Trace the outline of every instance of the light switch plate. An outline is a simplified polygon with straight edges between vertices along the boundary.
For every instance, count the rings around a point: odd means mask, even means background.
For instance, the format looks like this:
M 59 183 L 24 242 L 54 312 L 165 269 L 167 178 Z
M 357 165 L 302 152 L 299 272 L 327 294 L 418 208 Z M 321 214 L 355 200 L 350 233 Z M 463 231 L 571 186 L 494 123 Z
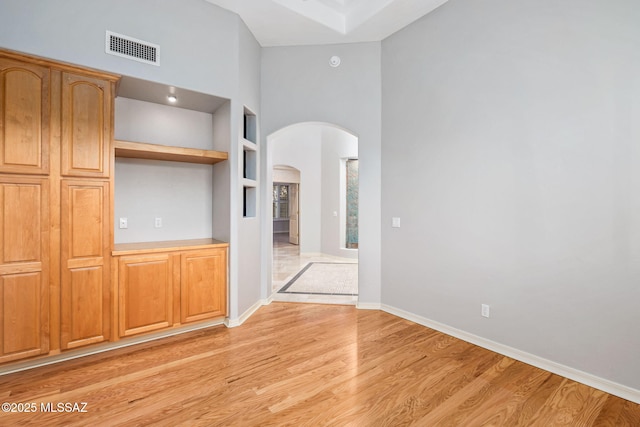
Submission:
M 120 218 L 119 221 L 119 228 L 122 229 L 127 229 L 128 227 L 128 219 L 126 218 Z
M 482 317 L 490 318 L 490 306 L 486 304 L 481 304 L 481 313 Z
M 400 218 L 398 217 L 393 217 L 392 220 L 392 227 L 395 228 L 400 228 Z

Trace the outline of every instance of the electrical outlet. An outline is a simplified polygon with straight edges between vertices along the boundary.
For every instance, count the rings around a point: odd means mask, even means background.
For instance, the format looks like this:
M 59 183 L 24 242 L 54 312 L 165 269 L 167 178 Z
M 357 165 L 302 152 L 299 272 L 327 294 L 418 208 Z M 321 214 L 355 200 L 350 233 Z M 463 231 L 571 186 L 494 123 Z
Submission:
M 160 217 L 156 217 L 155 220 L 155 228 L 161 228 L 162 226 L 162 218 Z
M 486 304 L 482 304 L 481 307 L 481 315 L 484 317 L 489 318 L 490 316 L 490 306 Z
M 119 228 L 122 229 L 127 229 L 128 227 L 128 219 L 126 218 L 120 218 L 119 221 Z

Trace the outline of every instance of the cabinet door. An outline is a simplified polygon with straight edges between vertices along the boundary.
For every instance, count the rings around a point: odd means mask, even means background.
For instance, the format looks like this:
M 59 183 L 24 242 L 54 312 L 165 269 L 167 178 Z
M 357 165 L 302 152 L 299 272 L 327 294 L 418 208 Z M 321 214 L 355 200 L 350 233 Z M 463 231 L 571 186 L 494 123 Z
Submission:
M 48 179 L 13 178 L 0 177 L 0 363 L 47 353 L 49 349 L 49 295 L 48 290 L 49 240 Z
M 120 258 L 118 268 L 119 294 L 119 332 L 122 337 L 169 327 L 173 324 L 173 298 L 172 294 L 173 282 L 172 256 L 168 254 L 156 254 L 152 255 L 126 256 Z
M 61 322 L 61 348 L 66 349 L 108 340 L 110 328 L 110 258 L 109 183 L 96 181 L 92 182 L 63 180 L 61 186 Z
M 113 96 L 111 82 L 67 73 L 63 73 L 62 92 L 62 132 L 61 155 L 61 172 L 63 176 L 94 177 L 108 177 L 110 170 L 111 129 Z
M 46 174 L 49 170 L 49 159 L 50 73 L 48 68 L 24 63 L 0 57 L 0 172 L 9 173 L 32 174 Z
M 181 255 L 181 323 L 224 316 L 226 315 L 227 302 L 226 298 L 227 290 L 227 248 L 218 248 L 200 251 L 186 252 Z

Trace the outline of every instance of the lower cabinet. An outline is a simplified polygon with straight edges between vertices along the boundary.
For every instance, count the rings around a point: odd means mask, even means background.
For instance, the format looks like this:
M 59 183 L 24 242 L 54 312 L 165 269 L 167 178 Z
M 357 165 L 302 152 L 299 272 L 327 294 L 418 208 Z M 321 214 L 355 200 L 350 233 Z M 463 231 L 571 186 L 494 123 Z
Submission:
M 173 271 L 172 254 L 151 255 L 130 256 L 119 258 L 119 334 L 123 337 L 165 328 L 173 325 Z
M 227 253 L 226 249 L 212 249 L 212 250 L 188 252 L 181 254 L 181 314 L 180 318 L 182 323 L 224 316 L 226 315 L 226 277 Z
M 146 253 L 118 256 L 117 269 L 119 300 L 119 337 L 125 337 L 166 328 L 184 323 L 224 317 L 227 313 L 227 247 L 219 247 L 210 249 L 182 250 L 159 253 Z

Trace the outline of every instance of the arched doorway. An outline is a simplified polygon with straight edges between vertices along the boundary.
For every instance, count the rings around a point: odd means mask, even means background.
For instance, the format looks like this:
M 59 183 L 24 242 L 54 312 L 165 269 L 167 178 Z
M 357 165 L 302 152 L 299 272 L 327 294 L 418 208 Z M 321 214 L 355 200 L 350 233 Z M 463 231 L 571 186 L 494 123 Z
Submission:
M 274 222 L 275 208 L 285 206 L 281 200 L 276 200 L 274 191 L 282 190 L 278 183 L 287 184 L 277 175 L 295 170 L 299 173 L 299 181 L 293 191 L 299 200 L 298 243 L 299 259 L 289 262 L 289 270 L 283 269 L 285 263 L 279 251 L 272 246 L 268 251 L 267 295 L 279 300 L 292 300 L 290 295 L 282 295 L 283 288 L 298 274 L 335 270 L 329 274 L 340 274 L 341 269 L 348 270 L 349 281 L 342 276 L 326 281 L 328 287 L 305 295 L 302 291 L 295 300 L 355 304 L 357 300 L 357 224 L 355 231 L 355 245 L 353 219 L 358 213 L 352 194 L 349 203 L 347 195 L 348 182 L 353 183 L 347 175 L 348 164 L 358 158 L 358 137 L 338 126 L 326 123 L 308 122 L 288 126 L 268 136 L 266 151 L 266 187 L 270 192 L 263 197 L 265 204 L 266 222 L 271 235 L 266 237 L 267 242 L 273 242 L 278 233 L 285 233 L 284 225 Z M 285 193 L 291 197 L 291 187 L 286 187 Z M 266 202 L 273 203 L 272 207 L 266 206 Z M 346 213 L 351 205 L 351 213 Z
M 293 245 L 299 245 L 300 239 L 299 224 L 300 220 L 299 199 L 300 177 L 300 171 L 293 167 L 286 165 L 275 165 L 272 172 L 273 182 L 273 204 L 272 214 L 274 241 L 278 240 L 285 241 Z

